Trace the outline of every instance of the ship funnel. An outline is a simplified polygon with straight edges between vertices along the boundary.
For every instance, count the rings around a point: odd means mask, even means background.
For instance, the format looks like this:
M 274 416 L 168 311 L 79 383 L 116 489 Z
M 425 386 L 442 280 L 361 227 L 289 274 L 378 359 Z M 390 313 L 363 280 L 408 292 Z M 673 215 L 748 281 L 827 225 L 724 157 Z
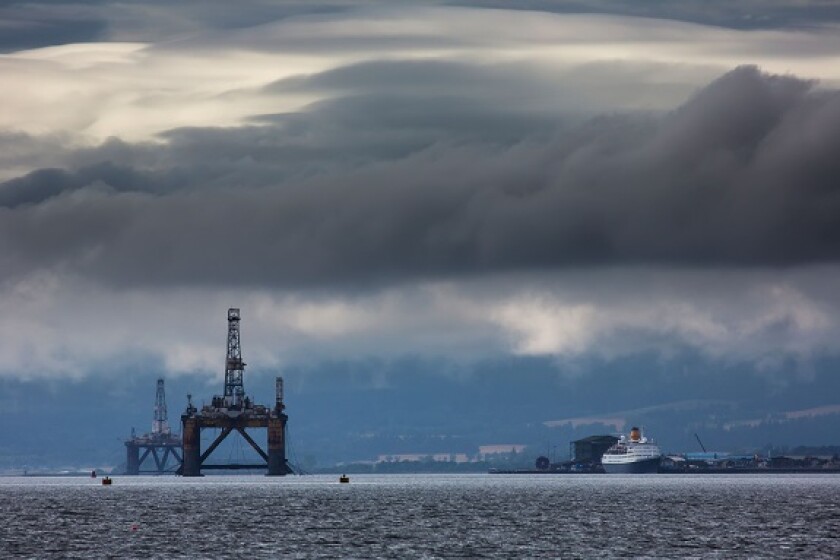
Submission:
M 631 428 L 630 437 L 630 441 L 635 442 L 639 442 L 641 439 L 641 433 L 639 428 L 637 427 L 633 427 Z

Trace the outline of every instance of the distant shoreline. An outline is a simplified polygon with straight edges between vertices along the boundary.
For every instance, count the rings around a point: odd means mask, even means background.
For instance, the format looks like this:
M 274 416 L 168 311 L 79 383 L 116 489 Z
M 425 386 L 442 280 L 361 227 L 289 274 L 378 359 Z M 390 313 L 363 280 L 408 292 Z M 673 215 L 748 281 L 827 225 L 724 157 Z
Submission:
M 721 468 L 719 469 L 698 469 L 675 471 L 661 471 L 654 474 L 677 475 L 740 474 L 840 474 L 840 469 L 819 469 L 797 468 L 733 468 L 731 469 Z M 489 471 L 489 474 L 497 474 L 512 475 L 516 474 L 539 475 L 572 475 L 576 476 L 584 474 L 606 475 L 607 473 L 595 471 L 581 471 L 581 472 L 569 471 L 532 470 L 503 470 Z

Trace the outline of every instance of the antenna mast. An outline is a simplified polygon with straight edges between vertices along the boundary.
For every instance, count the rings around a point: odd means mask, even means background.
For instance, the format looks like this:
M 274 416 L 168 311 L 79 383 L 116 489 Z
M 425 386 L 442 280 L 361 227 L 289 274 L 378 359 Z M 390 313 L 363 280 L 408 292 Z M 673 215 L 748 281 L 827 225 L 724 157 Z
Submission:
M 244 391 L 243 376 L 245 364 L 242 360 L 240 338 L 240 308 L 229 308 L 228 315 L 227 356 L 226 361 L 224 396 L 225 404 L 230 408 L 238 408 L 242 406 L 245 393 Z

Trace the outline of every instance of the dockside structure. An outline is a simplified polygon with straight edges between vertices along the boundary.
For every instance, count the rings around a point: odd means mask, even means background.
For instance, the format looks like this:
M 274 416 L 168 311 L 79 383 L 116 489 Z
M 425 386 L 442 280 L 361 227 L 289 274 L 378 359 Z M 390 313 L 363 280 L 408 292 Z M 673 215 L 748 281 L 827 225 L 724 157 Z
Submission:
M 618 441 L 617 437 L 610 435 L 595 435 L 573 441 L 571 445 L 573 462 L 578 463 L 585 463 L 600 464 L 602 457 L 607 450 Z

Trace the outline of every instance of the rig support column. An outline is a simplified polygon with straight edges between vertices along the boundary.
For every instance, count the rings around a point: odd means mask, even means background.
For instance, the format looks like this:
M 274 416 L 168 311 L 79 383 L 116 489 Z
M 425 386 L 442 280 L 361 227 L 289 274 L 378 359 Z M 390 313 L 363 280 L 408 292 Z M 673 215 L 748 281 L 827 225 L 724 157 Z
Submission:
M 268 476 L 280 476 L 288 474 L 288 469 L 286 461 L 285 444 L 285 430 L 287 417 L 284 413 L 277 417 L 269 418 L 268 427 Z
M 269 417 L 267 426 L 268 452 L 268 465 L 267 476 L 283 476 L 290 472 L 286 459 L 285 442 L 285 432 L 288 416 L 283 412 L 285 407 L 284 402 L 284 383 L 282 377 L 276 377 L 276 399 L 275 406 Z
M 126 475 L 139 475 L 140 460 L 139 451 L 139 447 L 136 445 L 127 443 L 126 446 L 127 453 L 126 468 Z
M 182 475 L 186 477 L 192 477 L 201 476 L 200 439 L 200 427 L 198 419 L 193 416 L 182 416 L 183 452 L 183 462 Z

